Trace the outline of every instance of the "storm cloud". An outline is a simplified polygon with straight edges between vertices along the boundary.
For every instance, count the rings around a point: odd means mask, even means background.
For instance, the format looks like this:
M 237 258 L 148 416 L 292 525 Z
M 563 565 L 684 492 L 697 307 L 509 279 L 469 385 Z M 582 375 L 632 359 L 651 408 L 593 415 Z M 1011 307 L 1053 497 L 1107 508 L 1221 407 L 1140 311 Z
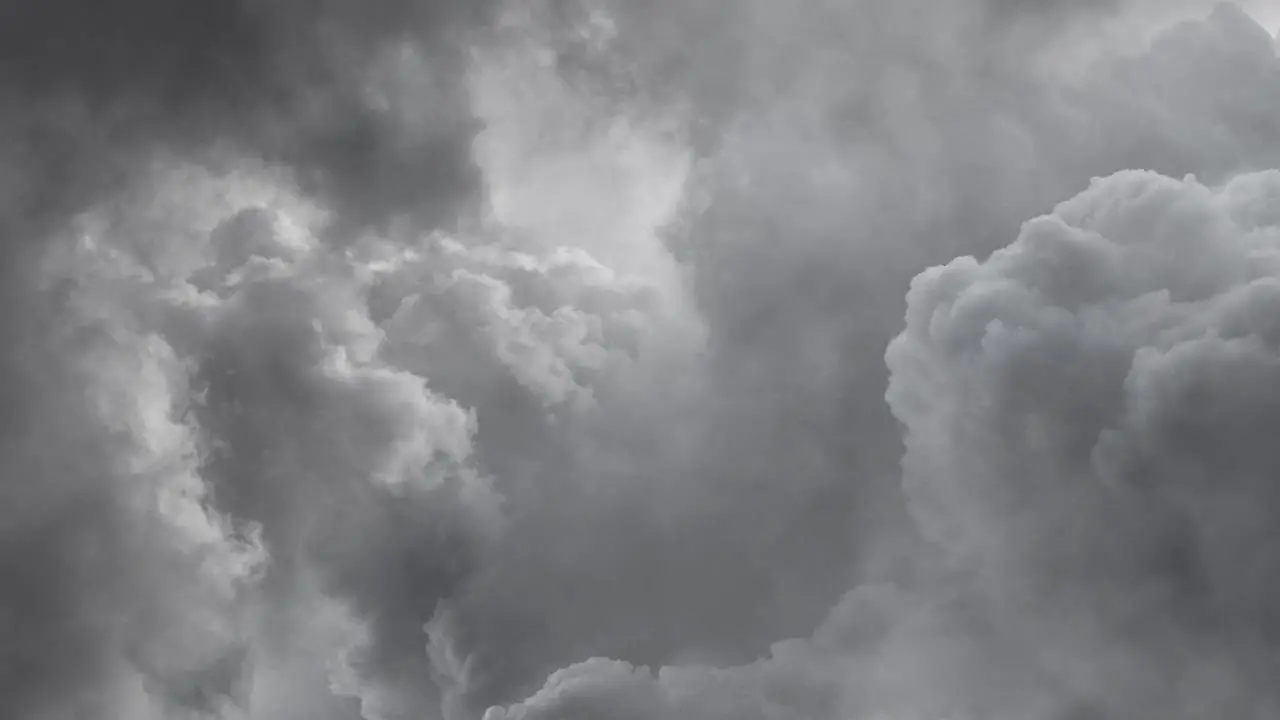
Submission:
M 0 9 L 0 233 L 3 237 L 0 487 L 0 715 L 25 720 L 100 718 L 563 720 L 574 718 L 1016 719 L 1274 717 L 1277 651 L 1274 446 L 1280 263 L 1280 56 L 1262 4 L 968 0 L 948 5 L 883 0 L 427 2 L 59 2 Z

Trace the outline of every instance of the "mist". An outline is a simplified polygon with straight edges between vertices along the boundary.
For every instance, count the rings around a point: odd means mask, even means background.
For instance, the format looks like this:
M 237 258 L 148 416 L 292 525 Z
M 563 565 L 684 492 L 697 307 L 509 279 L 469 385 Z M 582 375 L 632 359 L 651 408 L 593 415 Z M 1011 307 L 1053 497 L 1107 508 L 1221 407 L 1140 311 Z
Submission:
M 1276 717 L 1280 655 L 1279 452 L 1269 436 L 1280 404 L 1280 15 L 1266 3 L 1025 0 L 747 0 L 327 1 L 57 1 L 0 8 L 0 329 L 8 339 L 0 376 L 0 716 L 17 720 L 658 720 L 1069 720 Z

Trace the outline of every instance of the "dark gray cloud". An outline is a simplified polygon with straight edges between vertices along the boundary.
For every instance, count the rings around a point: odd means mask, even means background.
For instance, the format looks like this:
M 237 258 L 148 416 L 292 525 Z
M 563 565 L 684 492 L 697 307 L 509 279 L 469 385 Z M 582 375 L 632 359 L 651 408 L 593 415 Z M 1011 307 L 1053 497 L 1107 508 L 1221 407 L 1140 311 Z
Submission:
M 102 103 L 132 97 L 160 104 L 175 105 L 206 99 L 225 101 L 259 92 L 274 47 L 258 10 L 243 2 L 195 2 L 183 7 L 145 0 L 110 0 L 103 2 L 57 0 L 36 5 L 8 5 L 0 12 L 4 48 L 0 63 L 6 82 L 25 95 L 67 94 Z
M 0 14 L 0 96 L 14 134 L 49 147 L 29 171 L 62 185 L 72 178 L 92 193 L 126 170 L 138 149 L 161 145 L 199 151 L 216 144 L 240 146 L 243 152 L 296 167 L 309 190 L 323 195 L 341 209 L 342 230 L 408 213 L 427 223 L 446 222 L 478 187 L 468 148 L 474 129 L 460 82 L 467 34 L 485 24 L 491 2 L 380 1 L 372 11 L 343 2 L 206 0 L 179 5 L 151 0 L 57 0 L 46 4 L 7 4 Z M 95 136 L 94 146 L 70 150 L 86 133 Z M 112 151 L 121 144 L 135 147 L 131 152 Z
M 8 13 L 0 62 L 0 227 L 4 234 L 5 425 L 0 662 L 18 671 L 0 683 L 0 716 L 20 718 L 587 718 L 1046 718 L 1270 716 L 1269 472 L 1270 295 L 1280 84 L 1274 40 L 1236 6 L 1178 5 L 1183 22 L 1136 46 L 1126 32 L 1168 19 L 1169 6 L 1146 2 L 735 2 L 271 3 L 54 3 Z

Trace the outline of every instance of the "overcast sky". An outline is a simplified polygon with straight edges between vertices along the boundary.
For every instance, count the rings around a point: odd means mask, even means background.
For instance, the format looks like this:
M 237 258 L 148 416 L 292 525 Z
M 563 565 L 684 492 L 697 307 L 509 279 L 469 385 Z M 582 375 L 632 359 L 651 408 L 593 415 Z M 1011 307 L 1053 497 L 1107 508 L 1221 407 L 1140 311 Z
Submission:
M 48 0 L 0 6 L 0 408 L 0 718 L 47 720 L 1268 720 L 1280 715 L 1280 313 L 1280 14 L 1274 3 L 1131 0 L 314 0 Z

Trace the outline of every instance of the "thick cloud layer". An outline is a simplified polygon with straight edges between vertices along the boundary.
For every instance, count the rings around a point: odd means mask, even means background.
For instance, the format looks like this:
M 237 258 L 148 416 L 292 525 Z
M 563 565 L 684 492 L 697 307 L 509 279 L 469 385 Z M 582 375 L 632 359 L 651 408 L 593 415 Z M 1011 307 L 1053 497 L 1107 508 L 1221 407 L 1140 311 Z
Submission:
M 1271 456 L 1266 436 L 1274 349 L 1267 315 L 1280 229 L 1280 67 L 1274 39 L 1238 7 L 1144 2 L 754 2 L 292 2 L 159 2 L 39 3 L 0 11 L 0 203 L 4 424 L 0 494 L 0 716 L 18 718 L 368 718 L 937 718 L 1272 717 Z

